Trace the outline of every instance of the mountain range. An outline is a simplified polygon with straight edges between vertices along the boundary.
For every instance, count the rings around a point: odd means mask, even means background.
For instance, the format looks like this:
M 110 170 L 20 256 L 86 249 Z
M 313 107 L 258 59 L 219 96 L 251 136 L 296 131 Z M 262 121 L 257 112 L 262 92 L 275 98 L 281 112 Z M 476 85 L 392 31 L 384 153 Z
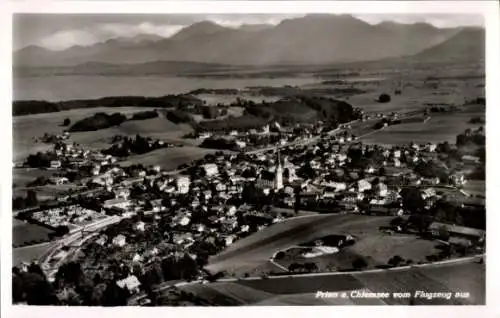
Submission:
M 384 22 L 374 25 L 365 22 L 350 15 L 320 15 L 314 14 L 299 18 L 287 19 L 276 25 L 244 25 L 239 28 L 231 28 L 222 26 L 210 21 L 199 22 L 186 27 L 168 38 L 147 34 L 141 34 L 135 37 L 115 39 L 89 46 L 74 46 L 62 51 L 53 51 L 37 46 L 29 46 L 14 52 L 14 66 L 19 67 L 47 67 L 84 65 L 88 63 L 134 64 L 177 61 L 214 64 L 259 66 L 274 65 L 320 65 L 377 60 L 406 57 L 413 59 L 427 61 L 438 61 L 452 58 L 467 61 L 474 61 L 484 58 L 485 43 L 484 29 L 471 27 L 449 28 L 438 28 L 427 23 L 404 24 L 392 22 Z

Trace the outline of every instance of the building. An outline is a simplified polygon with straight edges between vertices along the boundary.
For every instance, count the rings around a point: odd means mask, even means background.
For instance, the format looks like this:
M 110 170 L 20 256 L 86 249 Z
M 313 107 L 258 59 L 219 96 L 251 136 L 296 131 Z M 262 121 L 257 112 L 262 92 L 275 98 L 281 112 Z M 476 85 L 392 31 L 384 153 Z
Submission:
M 280 190 L 282 187 L 283 189 L 283 170 L 280 158 L 280 153 L 278 149 L 277 154 L 277 166 L 275 176 L 275 187 L 274 185 L 275 190 Z
M 56 169 L 61 167 L 61 161 L 57 160 L 52 160 L 54 161 L 50 161 L 50 167 Z
M 118 198 L 114 199 L 106 200 L 104 203 L 104 208 L 112 208 L 125 209 L 130 206 L 131 202 L 127 199 L 121 198 Z
M 131 275 L 126 278 L 118 281 L 115 283 L 121 288 L 125 288 L 132 294 L 134 294 L 139 293 L 141 284 L 136 276 L 132 275 Z
M 217 174 L 218 174 L 218 168 L 216 164 L 211 163 L 203 165 L 203 168 L 205 172 L 206 176 L 211 177 L 209 176 L 213 176 Z
M 359 192 L 363 192 L 369 190 L 371 190 L 372 186 L 370 182 L 364 179 L 363 180 L 359 180 L 357 183 L 358 189 Z
M 126 245 L 126 237 L 124 235 L 120 234 L 113 238 L 112 243 L 113 245 L 117 246 L 122 247 Z
M 176 180 L 176 188 L 179 193 L 184 194 L 189 192 L 190 184 L 190 178 L 187 176 L 179 176 Z
M 467 155 L 463 155 L 461 159 L 466 163 L 471 163 L 476 164 L 480 163 L 480 158 L 476 156 Z

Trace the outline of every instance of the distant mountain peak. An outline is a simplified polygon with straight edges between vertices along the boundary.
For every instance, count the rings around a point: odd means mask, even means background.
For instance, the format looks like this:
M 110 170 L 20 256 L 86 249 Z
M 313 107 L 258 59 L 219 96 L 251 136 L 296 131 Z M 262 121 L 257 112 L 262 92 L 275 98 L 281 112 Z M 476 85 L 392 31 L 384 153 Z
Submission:
M 212 21 L 206 20 L 205 21 L 201 21 L 190 25 L 182 29 L 171 37 L 171 39 L 176 40 L 183 40 L 192 36 L 204 35 L 208 35 L 216 33 L 228 29 Z

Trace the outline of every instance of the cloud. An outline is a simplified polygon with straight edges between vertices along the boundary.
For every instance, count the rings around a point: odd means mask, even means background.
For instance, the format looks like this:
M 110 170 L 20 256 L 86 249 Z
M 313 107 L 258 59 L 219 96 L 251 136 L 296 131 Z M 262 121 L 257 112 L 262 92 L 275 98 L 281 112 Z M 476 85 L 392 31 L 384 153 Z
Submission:
M 223 26 L 236 28 L 244 24 L 270 24 L 275 25 L 287 18 L 302 16 L 305 14 L 193 14 L 166 15 L 162 14 L 152 15 L 98 15 L 84 14 L 82 15 L 53 15 L 49 16 L 43 15 L 21 15 L 15 18 L 15 39 L 16 47 L 21 47 L 32 44 L 39 45 L 54 50 L 62 50 L 75 45 L 87 46 L 119 37 L 133 37 L 139 34 L 150 34 L 169 37 L 181 30 L 185 26 L 205 20 L 210 20 Z M 355 16 L 369 23 L 375 24 L 384 21 L 392 21 L 404 23 L 426 22 L 439 27 L 453 27 L 465 25 L 484 25 L 483 17 L 479 14 L 355 14 Z
M 58 31 L 40 39 L 36 44 L 52 50 L 63 50 L 76 45 L 87 46 L 113 39 L 125 37 L 133 37 L 142 34 L 149 34 L 158 35 L 164 37 L 169 37 L 176 33 L 184 27 L 184 25 L 167 25 L 153 24 L 148 22 L 144 22 L 136 25 L 115 23 L 102 23 L 80 29 L 73 29 Z

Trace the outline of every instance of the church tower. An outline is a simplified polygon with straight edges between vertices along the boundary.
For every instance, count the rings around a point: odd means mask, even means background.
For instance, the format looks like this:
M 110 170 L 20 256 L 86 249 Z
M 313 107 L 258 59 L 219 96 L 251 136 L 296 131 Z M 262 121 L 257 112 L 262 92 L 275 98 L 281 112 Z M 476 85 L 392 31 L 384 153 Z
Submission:
M 278 148 L 277 151 L 277 165 L 275 177 L 275 190 L 280 190 L 282 187 L 283 189 L 283 170 L 281 162 L 280 153 Z

